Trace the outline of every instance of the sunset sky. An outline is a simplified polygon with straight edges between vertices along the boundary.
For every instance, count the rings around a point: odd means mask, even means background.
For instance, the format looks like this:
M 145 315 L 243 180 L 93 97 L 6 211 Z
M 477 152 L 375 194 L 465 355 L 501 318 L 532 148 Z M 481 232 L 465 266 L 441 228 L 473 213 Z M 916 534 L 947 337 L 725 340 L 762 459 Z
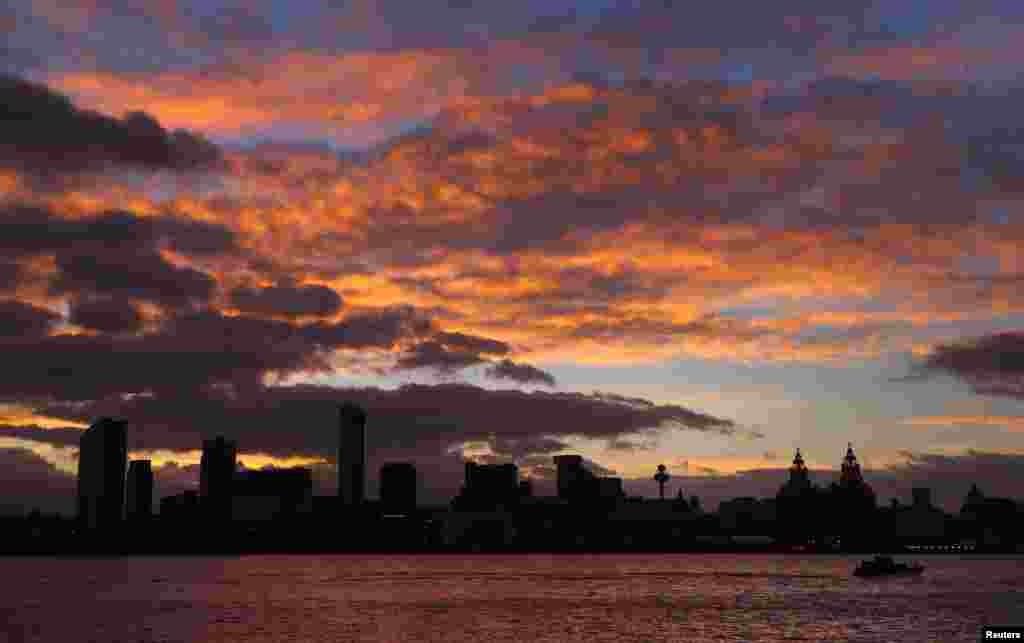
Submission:
M 597 472 L 621 475 L 630 494 L 655 495 L 655 466 L 669 466 L 668 492 L 700 496 L 710 508 L 727 496 L 773 496 L 799 446 L 818 484 L 831 483 L 850 441 L 882 502 L 926 484 L 941 507 L 955 511 L 974 480 L 989 494 L 1024 497 L 1024 74 L 1024 4 L 1002 0 L 711 2 L 424 1 L 278 2 L 273 1 L 17 2 L 0 10 L 0 511 L 72 511 L 78 436 L 99 415 L 128 420 L 130 456 L 154 460 L 159 496 L 197 485 L 200 441 L 219 433 L 238 439 L 245 466 L 311 464 L 321 493 L 332 491 L 337 402 L 351 399 L 369 410 L 370 496 L 381 462 L 412 460 L 422 473 L 424 501 L 446 501 L 462 483 L 462 458 L 518 463 L 542 494 L 552 492 L 552 455 L 580 452 Z

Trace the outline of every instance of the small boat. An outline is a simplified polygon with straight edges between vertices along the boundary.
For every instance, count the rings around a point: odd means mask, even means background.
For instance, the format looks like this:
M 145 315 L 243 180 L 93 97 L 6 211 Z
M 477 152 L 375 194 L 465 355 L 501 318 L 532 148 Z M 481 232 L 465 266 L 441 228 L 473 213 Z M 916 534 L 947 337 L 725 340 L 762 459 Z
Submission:
M 924 567 L 917 563 L 911 565 L 895 562 L 891 556 L 877 555 L 871 560 L 862 561 L 860 565 L 856 568 L 853 574 L 860 577 L 875 577 L 895 575 L 917 575 L 923 573 Z

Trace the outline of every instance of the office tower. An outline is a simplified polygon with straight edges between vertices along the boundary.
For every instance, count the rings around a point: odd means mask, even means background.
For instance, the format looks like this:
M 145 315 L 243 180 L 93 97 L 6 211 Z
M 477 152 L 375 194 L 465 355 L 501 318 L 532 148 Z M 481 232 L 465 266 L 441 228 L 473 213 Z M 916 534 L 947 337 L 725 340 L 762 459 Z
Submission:
M 292 467 L 242 471 L 236 475 L 233 484 L 231 515 L 234 520 L 244 522 L 256 522 L 270 520 L 312 512 L 312 491 L 313 485 L 311 469 L 303 467 Z
M 127 457 L 125 422 L 109 418 L 101 418 L 82 434 L 80 442 L 77 494 L 78 515 L 81 526 L 85 529 L 106 529 L 117 525 L 123 518 L 125 490 L 125 472 Z
M 581 455 L 560 455 L 553 458 L 555 464 L 557 468 L 557 493 L 560 498 L 567 499 L 579 493 L 579 487 L 584 480 L 586 471 L 583 467 L 583 460 Z
M 924 487 L 914 487 L 912 490 L 913 506 L 919 508 L 931 508 L 931 489 Z
M 153 475 L 150 460 L 133 460 L 129 462 L 127 486 L 127 517 L 129 521 L 144 521 L 151 518 L 153 506 Z
M 400 463 L 385 463 L 380 470 L 380 491 L 381 501 L 384 511 L 391 513 L 402 513 L 407 514 L 413 512 L 416 507 L 417 486 L 418 482 L 415 464 L 402 462 Z
M 360 506 L 364 502 L 366 474 L 365 468 L 366 458 L 366 431 L 367 413 L 360 407 L 350 402 L 340 405 L 339 414 L 339 441 L 337 457 L 338 493 L 342 506 Z
M 227 521 L 231 513 L 232 486 L 236 469 L 237 443 L 218 436 L 217 438 L 204 441 L 200 469 L 200 502 L 211 517 Z
M 196 520 L 199 508 L 199 496 L 195 490 L 187 490 L 175 495 L 163 497 L 160 502 L 160 518 L 162 522 L 187 524 L 191 526 Z
M 472 505 L 481 508 L 489 508 L 499 505 L 512 504 L 518 501 L 519 496 L 518 467 L 514 464 L 478 464 L 469 460 L 465 465 L 465 483 L 463 495 Z

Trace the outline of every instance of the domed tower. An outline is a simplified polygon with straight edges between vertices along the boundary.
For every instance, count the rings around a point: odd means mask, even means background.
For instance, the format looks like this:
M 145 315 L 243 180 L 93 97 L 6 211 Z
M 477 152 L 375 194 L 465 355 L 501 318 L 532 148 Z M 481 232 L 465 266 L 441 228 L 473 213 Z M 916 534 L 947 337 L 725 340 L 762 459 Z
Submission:
M 797 448 L 789 473 L 788 479 L 780 488 L 776 496 L 778 538 L 783 542 L 794 544 L 806 544 L 809 538 L 815 535 L 820 526 L 816 522 L 819 513 L 818 500 L 818 491 L 811 482 L 808 471 L 801 453 Z
M 798 447 L 792 465 L 789 470 L 789 478 L 780 491 L 780 495 L 799 495 L 811 489 L 812 485 L 809 476 L 809 472 L 803 459 L 799 448 Z
M 838 484 L 834 483 L 831 488 L 835 509 L 846 514 L 845 520 L 856 522 L 860 514 L 873 511 L 876 506 L 876 497 L 874 491 L 864 480 L 861 469 L 853 450 L 851 442 L 843 460 L 840 477 Z
M 852 448 L 852 443 L 848 443 L 848 449 L 841 466 L 840 485 L 844 487 L 858 487 L 864 484 L 864 482 L 860 467 Z

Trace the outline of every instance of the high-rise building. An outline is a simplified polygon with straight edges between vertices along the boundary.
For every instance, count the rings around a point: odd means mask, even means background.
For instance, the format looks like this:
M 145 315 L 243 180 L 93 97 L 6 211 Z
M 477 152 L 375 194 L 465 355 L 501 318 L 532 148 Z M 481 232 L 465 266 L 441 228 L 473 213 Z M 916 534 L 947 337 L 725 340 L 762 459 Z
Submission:
M 516 503 L 520 496 L 519 491 L 518 468 L 515 464 L 510 463 L 500 464 L 480 464 L 468 460 L 465 464 L 465 483 L 462 496 L 471 506 L 481 508 L 490 508 L 499 505 L 510 505 Z
M 129 521 L 143 521 L 151 518 L 153 510 L 153 475 L 150 460 L 133 460 L 129 462 L 127 486 L 127 517 Z
M 924 487 L 914 487 L 912 490 L 913 506 L 919 508 L 929 508 L 932 506 L 931 501 L 931 489 Z
M 582 456 L 576 455 L 560 455 L 553 458 L 555 464 L 557 468 L 557 490 L 559 498 L 568 499 L 571 495 L 573 489 L 583 477 Z
M 391 513 L 410 513 L 416 509 L 418 479 L 415 465 L 407 462 L 387 463 L 380 468 L 380 489 L 381 503 L 384 511 Z
M 220 436 L 204 441 L 200 467 L 200 501 L 206 511 L 212 516 L 227 519 L 231 516 L 232 487 L 236 469 L 237 451 L 237 443 Z
M 555 464 L 557 468 L 557 482 L 558 496 L 563 499 L 585 498 L 596 493 L 597 484 L 595 475 L 583 466 L 583 457 L 578 455 L 560 455 L 553 458 Z
M 275 468 L 255 470 L 246 470 L 238 473 L 234 479 L 231 509 L 231 516 L 233 520 L 244 522 L 257 522 L 310 513 L 313 505 L 312 494 L 313 483 L 311 469 L 303 467 Z
M 357 506 L 362 504 L 365 498 L 366 474 L 366 431 L 367 413 L 360 407 L 352 403 L 345 403 L 339 407 L 339 441 L 337 457 L 338 493 L 342 506 Z
M 79 463 L 77 486 L 77 506 L 80 525 L 86 529 L 103 529 L 115 526 L 123 519 L 125 492 L 125 471 L 127 459 L 126 436 L 126 422 L 109 418 L 101 418 L 82 434 L 80 440 Z

